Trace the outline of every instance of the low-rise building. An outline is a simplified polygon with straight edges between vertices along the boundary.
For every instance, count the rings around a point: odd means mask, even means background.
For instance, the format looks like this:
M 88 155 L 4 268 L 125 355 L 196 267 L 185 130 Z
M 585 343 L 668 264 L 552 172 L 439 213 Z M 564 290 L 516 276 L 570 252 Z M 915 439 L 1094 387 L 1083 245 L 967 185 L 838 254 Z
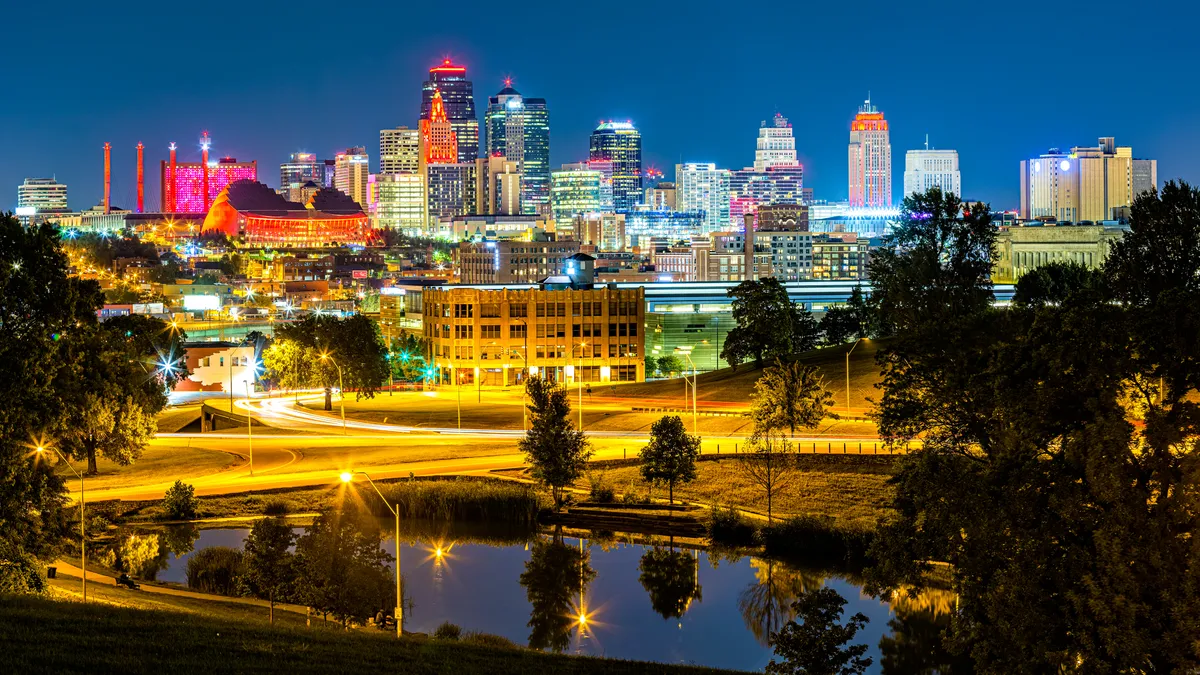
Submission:
M 563 241 L 544 235 L 535 241 L 508 240 L 488 241 L 470 241 L 460 243 L 458 251 L 459 257 L 460 283 L 468 284 L 536 283 L 549 276 L 565 274 L 567 258 L 579 253 L 579 242 L 571 240 Z
M 1001 228 L 997 236 L 997 257 L 992 276 L 993 282 L 1003 284 L 1014 283 L 1025 273 L 1037 267 L 1053 262 L 1073 261 L 1093 269 L 1098 268 L 1107 257 L 1112 243 L 1120 239 L 1126 230 L 1119 228 L 1096 225 L 1028 225 Z

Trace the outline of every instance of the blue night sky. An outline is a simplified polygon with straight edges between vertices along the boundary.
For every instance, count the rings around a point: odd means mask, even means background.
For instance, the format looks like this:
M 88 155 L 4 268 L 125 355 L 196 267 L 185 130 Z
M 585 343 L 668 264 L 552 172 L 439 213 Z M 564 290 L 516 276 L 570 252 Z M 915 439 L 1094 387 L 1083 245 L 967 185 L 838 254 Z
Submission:
M 15 207 L 16 187 L 23 178 L 55 175 L 68 185 L 73 209 L 97 204 L 102 194 L 102 144 L 113 142 L 113 202 L 134 206 L 136 142 L 146 143 L 147 208 L 158 207 L 158 164 L 172 139 L 181 145 L 180 160 L 199 159 L 198 134 L 208 128 L 216 155 L 259 160 L 260 178 L 275 187 L 280 163 L 292 151 L 311 151 L 326 157 L 350 145 L 366 145 L 376 169 L 379 128 L 417 124 L 420 88 L 429 67 L 446 55 L 468 66 L 480 113 L 507 75 L 524 95 L 546 97 L 551 110 L 552 166 L 586 157 L 588 134 L 601 119 L 632 119 L 642 132 L 646 163 L 671 175 L 677 161 L 713 161 L 728 169 L 751 165 L 758 123 L 778 111 L 792 120 L 807 184 L 823 199 L 845 200 L 848 124 L 868 91 L 892 125 L 894 197 L 901 192 L 904 151 L 921 147 L 928 132 L 932 146 L 959 150 L 965 197 L 990 201 L 995 208 L 1015 208 L 1018 198 L 1018 161 L 1053 146 L 1094 145 L 1098 136 L 1111 135 L 1139 156 L 1159 159 L 1159 180 L 1176 177 L 1200 181 L 1200 91 L 1193 78 L 1198 54 L 1194 32 L 1200 9 L 1185 3 L 1072 2 L 816 3 L 667 2 L 663 3 L 490 2 L 102 3 L 67 1 L 10 3 L 2 13 L 6 36 L 0 43 L 0 89 L 8 99 L 0 112 L 0 209 Z

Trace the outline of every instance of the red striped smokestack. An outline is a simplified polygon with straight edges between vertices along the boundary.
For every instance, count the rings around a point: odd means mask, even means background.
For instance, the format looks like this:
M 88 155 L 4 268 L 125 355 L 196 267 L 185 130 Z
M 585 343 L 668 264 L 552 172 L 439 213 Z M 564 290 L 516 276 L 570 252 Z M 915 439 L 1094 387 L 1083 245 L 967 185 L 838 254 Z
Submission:
M 104 145 L 104 190 L 103 205 L 105 214 L 110 213 L 111 203 L 110 205 L 111 183 L 111 144 L 107 141 Z
M 204 213 L 207 213 L 210 205 L 209 182 L 208 152 L 210 145 L 210 138 L 207 131 L 204 131 L 201 136 L 200 141 L 202 152 L 202 201 Z
M 137 152 L 137 211 L 139 214 L 144 212 L 144 182 L 143 145 L 140 141 L 136 146 Z

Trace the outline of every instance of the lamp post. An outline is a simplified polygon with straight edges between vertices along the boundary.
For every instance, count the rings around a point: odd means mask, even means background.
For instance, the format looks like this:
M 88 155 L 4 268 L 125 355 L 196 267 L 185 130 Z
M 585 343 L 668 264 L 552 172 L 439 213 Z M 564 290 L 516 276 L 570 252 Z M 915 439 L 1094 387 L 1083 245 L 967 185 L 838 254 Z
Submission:
M 850 355 L 862 340 L 868 339 L 866 338 L 858 338 L 847 352 L 845 361 L 846 367 L 845 373 L 846 391 L 846 412 L 850 413 L 850 377 L 849 373 L 850 359 Z
M 323 353 L 319 356 L 321 360 L 328 360 L 335 365 L 339 376 L 339 400 L 343 425 L 343 434 L 348 436 L 347 432 L 344 405 L 344 390 L 342 370 L 335 360 L 327 353 Z
M 246 390 L 247 427 L 249 456 L 249 470 L 250 476 L 253 476 L 253 464 L 252 425 L 252 410 L 250 406 L 251 392 L 251 383 L 247 380 L 244 382 Z
M 80 471 L 76 470 L 62 453 L 56 447 L 52 449 L 68 467 L 80 480 L 80 517 L 81 523 L 80 527 L 81 543 L 81 583 L 83 602 L 87 602 L 86 585 L 86 532 L 85 509 L 84 476 Z M 39 455 L 46 453 L 46 448 L 41 445 L 37 445 L 36 450 Z
M 523 374 L 522 391 L 523 431 L 527 430 L 527 412 L 525 384 L 529 374 L 528 353 L 528 325 L 525 319 L 517 317 L 513 317 L 524 325 L 524 351 L 522 356 L 523 362 Z
M 396 603 L 395 610 L 396 632 L 397 638 L 401 638 L 402 632 L 403 603 L 402 590 L 400 546 L 400 520 L 398 503 L 394 508 L 386 499 L 368 474 L 362 471 L 340 473 L 341 480 L 345 483 L 351 483 L 355 474 L 364 475 L 385 505 L 393 514 L 395 518 L 395 547 L 396 569 Z
M 581 348 L 587 346 L 587 342 L 583 341 L 572 350 L 580 349 L 579 358 L 577 359 L 576 376 L 578 385 L 579 397 L 579 429 L 583 432 L 583 422 L 582 418 L 583 410 L 583 392 L 582 369 L 582 357 L 583 353 Z
M 674 348 L 674 351 L 683 355 L 693 370 L 692 376 L 693 410 L 693 434 L 698 434 L 697 419 L 697 370 L 695 364 L 692 360 L 690 355 L 692 350 L 691 346 L 682 346 Z M 686 382 L 686 373 L 685 375 L 685 384 Z

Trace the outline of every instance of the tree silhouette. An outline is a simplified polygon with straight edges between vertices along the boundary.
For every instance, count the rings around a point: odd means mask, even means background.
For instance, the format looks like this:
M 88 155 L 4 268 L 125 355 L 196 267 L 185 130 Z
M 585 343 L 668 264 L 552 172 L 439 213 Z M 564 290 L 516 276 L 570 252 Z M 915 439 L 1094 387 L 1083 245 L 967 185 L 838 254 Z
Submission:
M 747 586 L 739 595 L 738 605 L 746 625 L 762 646 L 770 646 L 771 635 L 779 630 L 794 617 L 792 603 L 802 592 L 822 587 L 825 578 L 809 572 L 791 569 L 771 559 L 752 559 L 751 564 L 755 569 L 756 581 Z
M 653 609 L 665 619 L 680 618 L 686 611 L 691 601 L 701 599 L 701 587 L 699 586 L 695 558 L 687 552 L 655 547 L 643 554 L 639 564 L 640 575 L 639 580 L 649 596 Z
M 529 647 L 538 650 L 548 649 L 561 653 L 567 647 L 572 626 L 577 625 L 577 618 L 583 608 L 577 605 L 577 598 L 586 597 L 586 588 L 596 576 L 596 572 L 590 567 L 588 554 L 557 540 L 539 540 L 531 547 L 531 557 L 520 577 L 520 584 L 524 586 L 531 606 Z

